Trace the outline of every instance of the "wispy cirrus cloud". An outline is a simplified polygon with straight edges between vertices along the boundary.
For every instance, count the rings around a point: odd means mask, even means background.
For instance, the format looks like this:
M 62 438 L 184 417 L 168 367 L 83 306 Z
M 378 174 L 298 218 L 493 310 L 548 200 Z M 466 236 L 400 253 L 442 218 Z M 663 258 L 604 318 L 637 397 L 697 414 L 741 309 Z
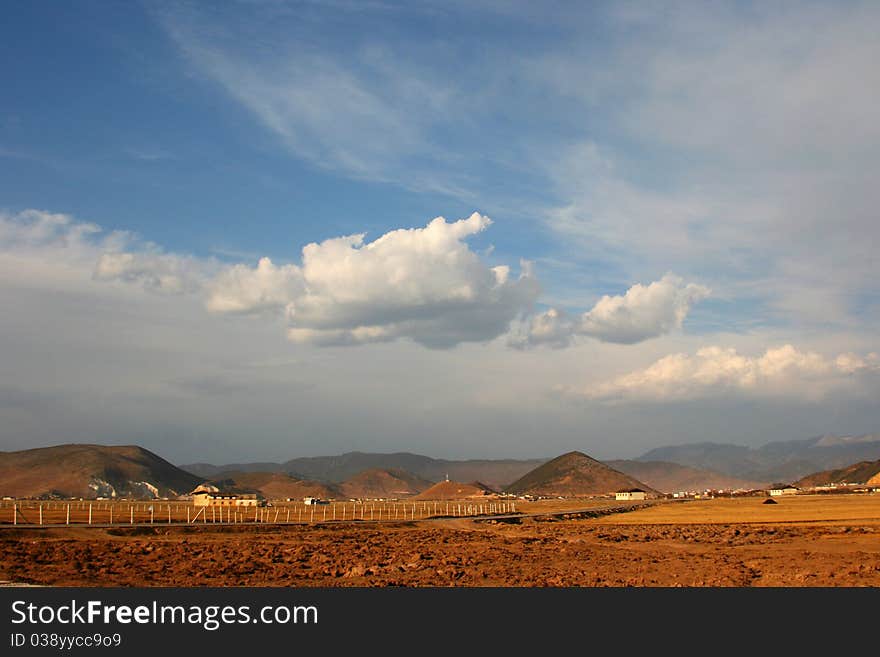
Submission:
M 338 172 L 347 177 L 378 182 L 391 182 L 412 189 L 442 193 L 462 198 L 473 198 L 475 192 L 461 155 L 446 145 L 450 126 L 457 121 L 464 125 L 473 106 L 465 92 L 450 79 L 373 39 L 342 43 L 336 52 L 310 45 L 311 39 L 291 40 L 288 32 L 276 35 L 268 29 L 261 43 L 254 44 L 242 35 L 277 16 L 274 12 L 256 12 L 243 18 L 238 39 L 231 25 L 214 25 L 210 16 L 177 10 L 158 12 L 159 21 L 197 73 L 218 84 L 233 99 L 247 110 L 292 153 L 316 166 Z M 290 15 L 280 17 L 293 27 Z
M 153 147 L 130 147 L 125 149 L 125 153 L 133 159 L 145 162 L 157 162 L 171 160 L 175 159 L 175 155 L 170 151 L 161 148 Z

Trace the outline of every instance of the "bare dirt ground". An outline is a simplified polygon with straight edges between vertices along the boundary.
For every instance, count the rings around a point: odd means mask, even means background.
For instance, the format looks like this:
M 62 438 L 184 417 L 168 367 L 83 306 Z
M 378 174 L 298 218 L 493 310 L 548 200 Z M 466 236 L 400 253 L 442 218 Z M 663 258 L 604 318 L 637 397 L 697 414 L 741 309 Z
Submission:
M 199 527 L 4 529 L 0 532 L 0 579 L 24 583 L 76 586 L 580 586 L 880 586 L 880 494 L 860 499 L 783 500 L 777 505 L 761 506 L 761 498 L 666 504 L 639 511 L 591 519 L 526 518 L 517 524 L 476 522 L 469 519 L 378 524 L 357 523 L 281 526 L 203 526 Z

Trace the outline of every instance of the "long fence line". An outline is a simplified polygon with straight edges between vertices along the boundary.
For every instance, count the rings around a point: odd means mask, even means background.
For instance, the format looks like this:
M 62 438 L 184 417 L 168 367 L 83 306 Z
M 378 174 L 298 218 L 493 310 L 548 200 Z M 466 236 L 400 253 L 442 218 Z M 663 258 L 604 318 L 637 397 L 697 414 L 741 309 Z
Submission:
M 512 501 L 426 501 L 420 502 L 358 501 L 312 504 L 281 502 L 265 506 L 196 506 L 190 502 L 170 501 L 135 502 L 3 500 L 0 504 L 0 525 L 54 526 L 85 525 L 104 526 L 225 524 L 266 523 L 285 524 L 342 521 L 377 521 L 412 520 L 436 517 L 472 517 L 516 513 L 516 504 Z

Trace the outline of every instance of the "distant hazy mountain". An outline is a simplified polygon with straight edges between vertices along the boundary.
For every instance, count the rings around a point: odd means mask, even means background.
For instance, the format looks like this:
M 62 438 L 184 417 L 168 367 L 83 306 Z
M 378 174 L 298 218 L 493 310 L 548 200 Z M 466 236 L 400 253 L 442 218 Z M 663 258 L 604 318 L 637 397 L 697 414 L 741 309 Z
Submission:
M 211 483 L 225 492 L 258 492 L 268 499 L 289 498 L 299 499 L 308 496 L 328 499 L 367 498 L 408 498 L 433 486 L 431 482 L 399 469 L 384 469 L 374 468 L 363 471 L 340 483 L 331 483 L 299 478 L 282 472 L 255 472 L 233 471 L 223 472 L 210 479 Z
M 432 482 L 397 468 L 389 469 L 373 468 L 360 472 L 337 486 L 344 496 L 350 498 L 390 498 L 395 499 L 413 496 L 431 487 Z
M 225 471 L 242 471 L 285 472 L 298 478 L 335 483 L 340 483 L 366 470 L 376 469 L 401 470 L 430 482 L 437 482 L 448 478 L 460 481 L 481 481 L 493 488 L 501 488 L 547 460 L 543 459 L 520 460 L 508 459 L 463 460 L 459 461 L 439 459 L 405 452 L 395 453 L 376 453 L 350 452 L 340 455 L 296 458 L 283 463 L 261 463 L 222 465 L 218 466 L 203 463 L 184 465 L 180 468 L 203 477 L 213 477 Z
M 337 497 L 341 494 L 336 487 L 315 481 L 300 479 L 281 472 L 258 472 L 226 471 L 211 478 L 211 483 L 225 492 L 258 492 L 268 499 L 276 499 L 312 497 L 327 498 Z
M 295 473 L 305 477 L 334 482 L 340 482 L 368 469 L 400 469 L 429 481 L 440 481 L 447 477 L 459 481 L 482 481 L 491 487 L 499 487 L 514 480 L 545 461 L 545 459 L 521 460 L 505 459 L 493 460 L 465 460 L 459 461 L 440 459 L 409 453 L 380 454 L 357 452 L 352 452 L 337 456 L 298 458 L 283 463 L 285 471 Z
M 653 488 L 664 493 L 671 493 L 681 491 L 724 490 L 746 490 L 762 488 L 767 482 L 744 479 L 709 470 L 680 465 L 675 463 L 655 461 L 615 460 L 603 462 L 609 466 L 635 478 Z
M 793 481 L 811 473 L 844 467 L 856 462 L 880 459 L 880 434 L 855 436 L 823 436 L 800 440 L 772 442 L 756 449 L 732 444 L 701 443 L 664 447 L 652 450 L 639 457 L 637 461 L 666 461 L 697 468 L 713 470 L 728 475 L 745 479 L 765 482 L 776 481 Z
M 284 472 L 284 467 L 281 463 L 263 462 L 256 462 L 254 463 L 241 463 L 220 465 L 216 465 L 205 463 L 197 463 L 181 465 L 180 468 L 197 476 L 206 479 L 213 478 L 225 472 L 235 472 L 239 473 L 250 472 Z
M 539 466 L 508 486 L 505 490 L 510 493 L 555 496 L 569 496 L 598 495 L 612 493 L 618 490 L 632 488 L 639 488 L 647 492 L 654 492 L 651 487 L 632 477 L 610 467 L 580 452 L 574 451 L 562 455 Z
M 173 497 L 190 492 L 201 481 L 198 477 L 175 466 L 155 454 L 137 446 L 113 446 L 82 444 L 69 444 L 50 447 L 11 452 L 0 452 L 0 495 L 19 497 L 80 497 L 88 499 L 99 497 L 122 497 L 144 499 L 163 497 Z

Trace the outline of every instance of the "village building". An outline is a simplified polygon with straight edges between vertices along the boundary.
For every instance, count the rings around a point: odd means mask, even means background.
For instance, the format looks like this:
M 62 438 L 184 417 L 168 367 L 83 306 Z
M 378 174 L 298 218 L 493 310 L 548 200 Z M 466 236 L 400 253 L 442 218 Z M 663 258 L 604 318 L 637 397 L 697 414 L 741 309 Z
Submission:
M 789 485 L 776 484 L 771 487 L 769 491 L 769 496 L 778 496 L 789 495 L 798 493 L 800 489 L 796 487 Z
M 217 506 L 240 507 L 252 507 L 264 505 L 264 501 L 257 493 L 230 493 L 208 492 L 193 493 L 193 502 L 194 506 Z
M 647 494 L 644 490 L 637 488 L 632 488 L 630 489 L 626 489 L 620 490 L 615 493 L 615 500 L 622 501 L 643 500 L 647 499 Z

